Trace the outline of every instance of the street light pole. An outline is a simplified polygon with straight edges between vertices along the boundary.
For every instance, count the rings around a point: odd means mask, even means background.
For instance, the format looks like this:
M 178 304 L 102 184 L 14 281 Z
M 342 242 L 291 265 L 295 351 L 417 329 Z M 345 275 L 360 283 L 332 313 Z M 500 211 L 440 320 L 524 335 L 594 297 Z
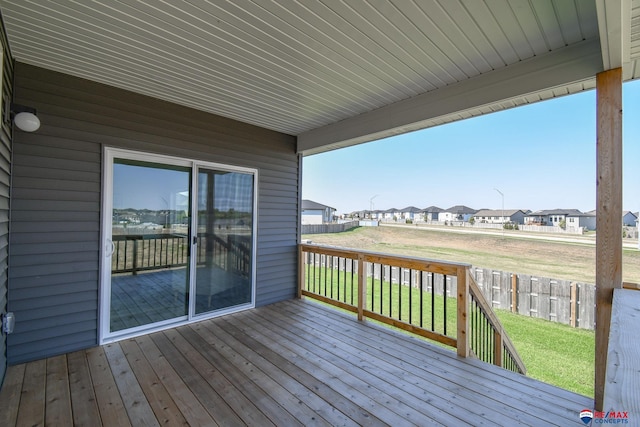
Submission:
M 372 218 L 373 208 L 374 204 L 373 201 L 377 196 L 378 198 L 378 193 L 370 198 L 370 218 Z
M 505 215 L 504 204 L 504 196 L 503 192 L 496 188 L 493 189 L 498 192 L 501 196 L 502 200 L 502 232 L 504 238 Z

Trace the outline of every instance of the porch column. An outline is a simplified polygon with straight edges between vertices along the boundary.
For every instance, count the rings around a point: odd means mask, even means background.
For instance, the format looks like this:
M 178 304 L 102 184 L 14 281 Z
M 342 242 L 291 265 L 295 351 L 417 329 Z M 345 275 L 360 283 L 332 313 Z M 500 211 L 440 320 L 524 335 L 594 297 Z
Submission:
M 597 101 L 597 183 L 596 203 L 597 207 L 596 230 L 596 314 L 595 339 L 595 410 L 602 410 L 604 393 L 613 289 L 622 287 L 622 75 L 622 68 L 615 68 L 596 75 Z

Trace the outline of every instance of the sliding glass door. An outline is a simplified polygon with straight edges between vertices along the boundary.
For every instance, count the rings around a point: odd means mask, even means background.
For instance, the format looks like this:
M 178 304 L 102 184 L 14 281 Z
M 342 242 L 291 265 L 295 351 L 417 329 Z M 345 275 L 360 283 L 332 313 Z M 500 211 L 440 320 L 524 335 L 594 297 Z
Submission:
M 256 171 L 154 155 L 107 149 L 105 153 L 105 185 L 103 234 L 105 243 L 102 270 L 102 342 L 222 313 L 252 306 L 254 301 L 255 195 Z
M 200 314 L 250 302 L 252 298 L 252 276 L 251 271 L 253 247 L 253 202 L 254 198 L 253 175 L 245 173 L 224 171 L 206 168 L 198 168 L 198 205 L 197 252 L 195 313 Z

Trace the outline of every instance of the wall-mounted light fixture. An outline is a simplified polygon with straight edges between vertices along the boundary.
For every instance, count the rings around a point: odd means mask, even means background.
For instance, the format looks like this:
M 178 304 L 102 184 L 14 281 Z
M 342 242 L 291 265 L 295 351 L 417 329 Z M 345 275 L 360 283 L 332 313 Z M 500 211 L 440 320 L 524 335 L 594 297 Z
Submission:
M 25 132 L 33 132 L 38 130 L 40 126 L 40 120 L 38 119 L 36 109 L 31 107 L 28 107 L 11 103 L 11 114 L 13 118 L 15 124 L 17 128 Z
M 34 108 L 12 103 L 11 103 L 9 108 L 4 111 L 9 113 L 17 128 L 25 132 L 33 132 L 38 130 L 40 126 L 40 120 L 38 119 L 36 109 Z

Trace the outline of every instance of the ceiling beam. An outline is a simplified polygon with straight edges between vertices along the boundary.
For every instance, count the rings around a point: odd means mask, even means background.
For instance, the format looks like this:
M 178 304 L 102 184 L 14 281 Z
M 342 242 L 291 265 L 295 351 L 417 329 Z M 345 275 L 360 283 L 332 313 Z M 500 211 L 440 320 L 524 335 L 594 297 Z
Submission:
M 429 92 L 338 122 L 298 134 L 298 153 L 308 155 L 345 147 L 432 126 L 448 116 L 501 102 L 573 83 L 594 79 L 597 73 L 603 71 L 600 43 L 597 39 L 579 43 L 496 70 L 478 76 L 452 85 Z
M 604 0 L 596 0 L 596 7 L 602 54 L 604 70 L 608 70 L 623 67 L 623 65 L 630 62 L 631 20 L 631 0 L 620 0 L 616 1 Z

